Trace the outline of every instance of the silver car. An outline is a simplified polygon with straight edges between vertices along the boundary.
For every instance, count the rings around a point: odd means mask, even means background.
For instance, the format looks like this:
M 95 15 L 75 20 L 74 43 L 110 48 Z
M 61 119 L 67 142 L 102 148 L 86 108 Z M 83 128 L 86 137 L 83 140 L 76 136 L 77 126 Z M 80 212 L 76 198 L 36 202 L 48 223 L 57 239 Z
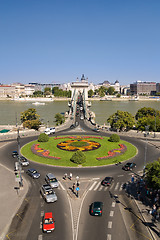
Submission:
M 43 184 L 40 190 L 40 192 L 42 196 L 45 200 L 47 203 L 53 202 L 57 201 L 57 197 L 55 193 L 51 187 L 47 184 L 44 185 Z
M 19 159 L 20 164 L 23 166 L 28 166 L 29 165 L 29 161 L 23 156 L 20 156 Z
M 55 188 L 59 186 L 59 183 L 54 174 L 50 173 L 48 173 L 45 178 L 46 182 L 50 185 L 51 188 Z

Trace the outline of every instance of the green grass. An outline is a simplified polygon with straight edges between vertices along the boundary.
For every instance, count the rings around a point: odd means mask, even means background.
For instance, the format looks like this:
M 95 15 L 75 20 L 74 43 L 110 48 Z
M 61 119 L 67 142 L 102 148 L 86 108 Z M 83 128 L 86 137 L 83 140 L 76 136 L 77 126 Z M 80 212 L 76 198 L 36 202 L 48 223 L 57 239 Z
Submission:
M 67 137 L 63 139 L 54 139 L 54 137 L 51 137 L 48 142 L 42 142 L 34 141 L 29 143 L 22 147 L 21 152 L 27 159 L 37 162 L 50 165 L 74 167 L 79 166 L 70 161 L 70 159 L 74 152 L 66 151 L 60 149 L 56 147 L 58 143 L 69 139 Z M 103 137 L 103 139 L 96 139 L 92 138 L 91 140 L 93 140 L 101 144 L 101 147 L 95 150 L 89 151 L 85 151 L 84 153 L 86 156 L 86 162 L 81 166 L 100 166 L 112 164 L 117 162 L 118 161 L 124 161 L 134 157 L 136 155 L 137 151 L 136 147 L 129 143 L 125 141 L 119 140 L 121 141 L 117 143 L 108 141 L 109 137 Z M 38 156 L 32 153 L 31 148 L 32 144 L 40 144 L 39 148 L 40 147 L 50 151 L 51 156 L 59 157 L 62 159 L 56 160 Z M 107 152 L 110 150 L 119 148 L 118 144 L 121 144 L 119 143 L 125 144 L 127 147 L 127 151 L 123 154 L 110 159 L 100 160 L 95 159 L 98 157 L 107 156 Z

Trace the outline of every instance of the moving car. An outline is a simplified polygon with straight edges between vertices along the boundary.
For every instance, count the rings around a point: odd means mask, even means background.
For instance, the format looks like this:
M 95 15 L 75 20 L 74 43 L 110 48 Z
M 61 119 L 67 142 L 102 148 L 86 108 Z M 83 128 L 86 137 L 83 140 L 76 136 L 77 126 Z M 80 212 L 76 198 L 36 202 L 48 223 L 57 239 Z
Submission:
M 49 127 L 51 128 L 46 128 L 44 132 L 44 133 L 48 135 L 56 133 L 55 132 L 55 128 L 53 127 Z
M 14 158 L 19 156 L 18 152 L 17 151 L 13 151 L 12 153 L 12 157 L 14 157 Z
M 135 163 L 131 163 L 129 162 L 125 164 L 122 168 L 123 170 L 127 171 L 131 170 L 136 167 L 136 164 Z
M 54 174 L 50 173 L 48 173 L 45 178 L 46 182 L 50 185 L 51 188 L 55 188 L 59 186 L 59 183 Z
M 28 166 L 29 164 L 28 160 L 23 156 L 20 156 L 19 159 L 20 164 L 23 166 Z
M 97 132 L 101 132 L 100 131 L 98 128 L 94 128 L 93 131 Z
M 57 201 L 57 197 L 55 193 L 51 187 L 49 186 L 51 185 L 46 184 L 44 186 L 43 184 L 40 190 L 40 192 L 42 196 L 45 200 L 47 203 L 52 202 L 53 202 Z
M 31 168 L 30 170 L 29 168 L 26 172 L 28 175 L 35 179 L 39 178 L 40 177 L 40 173 L 38 173 L 36 169 Z
M 102 216 L 103 203 L 101 202 L 93 202 L 91 205 L 91 212 L 90 210 L 91 215 L 96 216 Z
M 110 186 L 113 180 L 113 177 L 106 177 L 102 180 L 101 184 L 104 186 Z
M 52 212 L 49 212 L 45 213 L 45 214 L 43 218 L 42 227 L 43 232 L 48 233 L 52 232 L 53 230 L 54 232 L 55 226 L 55 225 Z

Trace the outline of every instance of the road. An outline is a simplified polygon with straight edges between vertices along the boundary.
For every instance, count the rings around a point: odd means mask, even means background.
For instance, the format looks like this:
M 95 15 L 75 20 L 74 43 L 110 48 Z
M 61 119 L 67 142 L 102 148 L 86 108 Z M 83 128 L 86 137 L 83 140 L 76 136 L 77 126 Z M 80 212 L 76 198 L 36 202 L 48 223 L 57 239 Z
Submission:
M 117 166 L 114 165 L 110 166 L 88 168 L 71 168 L 73 169 L 50 166 L 46 166 L 39 164 L 30 161 L 30 166 L 35 168 L 41 173 L 41 177 L 38 179 L 32 179 L 24 172 L 23 177 L 25 177 L 29 184 L 29 190 L 24 202 L 18 212 L 19 218 L 14 218 L 10 229 L 15 229 L 14 234 L 9 237 L 13 240 L 27 239 L 25 240 L 36 239 L 40 240 L 47 239 L 53 239 L 80 240 L 87 240 L 91 238 L 93 240 L 113 240 L 121 239 L 123 235 L 123 240 L 134 239 L 141 240 L 150 239 L 147 229 L 143 223 L 133 199 L 128 198 L 125 191 L 122 187 L 123 184 L 131 179 L 132 172 L 125 172 L 121 169 L 121 165 Z M 60 187 L 55 190 L 59 200 L 55 203 L 48 204 L 44 202 L 39 192 L 41 185 L 45 183 L 44 179 L 47 172 L 53 172 L 57 177 L 60 182 Z M 142 172 L 144 164 L 145 141 L 127 137 L 122 138 L 133 144 L 137 147 L 137 154 L 133 159 L 137 166 L 135 174 Z M 1 163 L 13 170 L 14 168 L 14 161 L 11 156 L 11 152 L 17 149 L 17 141 L 12 142 L 7 144 L 1 153 Z M 46 211 L 53 211 L 56 222 L 56 228 L 54 232 L 55 233 L 47 234 L 42 233 L 42 217 Z M 89 214 L 89 206 L 95 200 L 104 202 L 104 209 L 102 217 L 94 217 Z M 159 150 L 152 145 L 148 145 L 146 161 L 153 161 L 159 157 Z M 82 135 L 92 134 L 105 136 L 109 134 L 103 132 L 97 133 L 94 132 L 84 124 L 84 120 L 79 120 L 80 124 L 77 129 L 83 129 Z M 79 199 L 74 195 L 70 189 L 76 180 L 75 178 L 78 174 L 80 178 L 80 184 Z M 101 186 L 100 183 L 104 176 L 113 176 L 114 182 L 111 187 L 107 188 Z M 76 128 L 73 130 L 67 129 L 58 134 L 76 134 L 80 135 L 80 131 L 76 132 Z M 70 173 L 71 170 L 73 175 L 73 180 L 71 181 L 67 179 L 66 181 L 62 178 L 65 172 Z M 37 138 L 38 137 L 22 138 L 21 141 L 21 146 Z

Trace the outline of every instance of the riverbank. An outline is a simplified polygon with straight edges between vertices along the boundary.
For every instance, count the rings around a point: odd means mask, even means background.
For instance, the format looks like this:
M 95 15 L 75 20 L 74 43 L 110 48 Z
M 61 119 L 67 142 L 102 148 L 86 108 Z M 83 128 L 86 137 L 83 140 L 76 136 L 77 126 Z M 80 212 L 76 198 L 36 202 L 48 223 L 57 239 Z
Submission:
M 137 100 L 137 98 L 132 98 L 132 96 L 122 96 L 118 98 L 114 96 L 106 96 L 105 98 L 97 97 L 88 98 L 88 101 L 160 101 L 160 97 L 143 96 L 139 96 Z M 27 98 L 29 97 L 23 98 L 4 98 L 0 97 L 0 101 L 6 101 L 23 102 L 45 102 L 62 101 L 71 101 L 71 98 L 61 97 L 48 97 L 50 98 L 44 97 L 39 97 Z

